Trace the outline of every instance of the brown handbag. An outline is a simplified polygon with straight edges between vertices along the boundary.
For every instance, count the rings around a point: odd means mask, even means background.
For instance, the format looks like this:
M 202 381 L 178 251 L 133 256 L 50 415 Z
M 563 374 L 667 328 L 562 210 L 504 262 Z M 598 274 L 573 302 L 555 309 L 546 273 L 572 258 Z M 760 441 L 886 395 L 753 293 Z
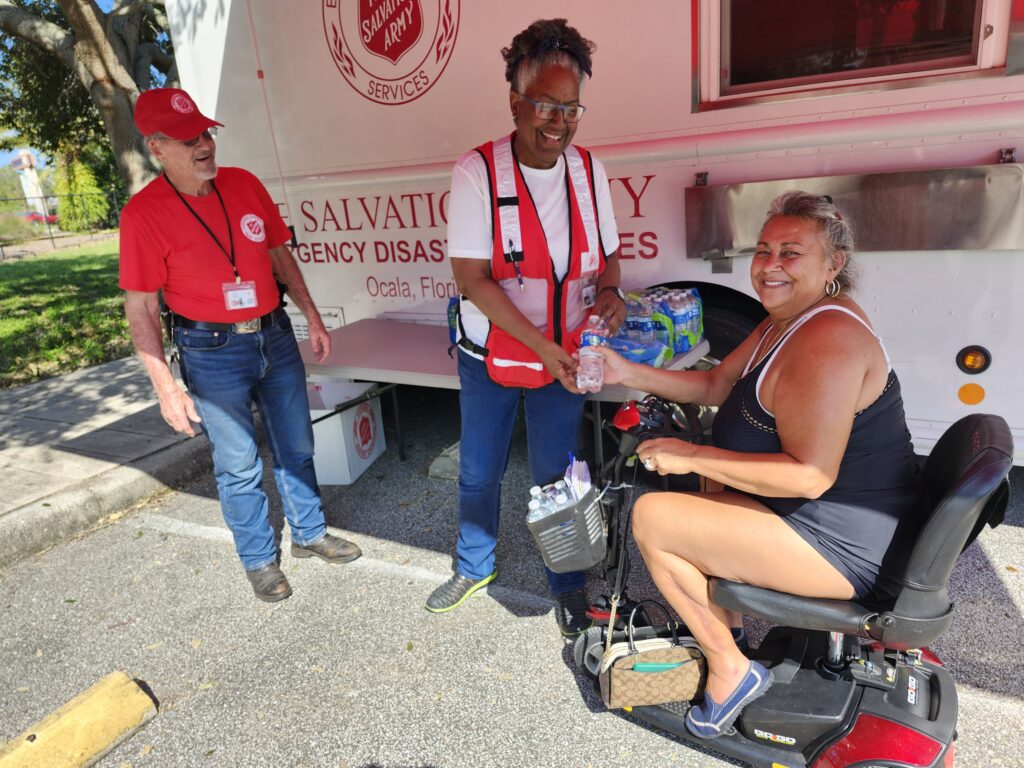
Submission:
M 630 615 L 626 641 L 612 644 L 604 653 L 599 674 L 599 682 L 603 703 L 610 709 L 661 704 L 695 699 L 702 690 L 706 679 L 706 661 L 695 640 L 678 636 L 675 622 L 669 620 L 668 626 L 672 638 L 655 638 L 636 641 L 634 637 L 634 621 L 638 608 L 645 604 L 657 605 L 668 615 L 666 608 L 656 601 L 646 600 L 636 605 Z

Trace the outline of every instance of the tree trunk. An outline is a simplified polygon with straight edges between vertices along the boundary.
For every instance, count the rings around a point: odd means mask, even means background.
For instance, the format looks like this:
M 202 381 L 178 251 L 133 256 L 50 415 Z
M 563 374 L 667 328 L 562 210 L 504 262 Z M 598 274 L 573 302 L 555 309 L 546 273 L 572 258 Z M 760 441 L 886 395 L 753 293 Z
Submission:
M 101 83 L 97 81 L 92 84 L 90 91 L 93 100 L 97 105 L 101 114 L 118 168 L 128 187 L 129 194 L 133 195 L 157 175 L 158 170 L 150 158 L 145 146 L 144 139 L 140 136 L 133 119 L 134 104 L 139 92 L 131 93 L 110 83 Z
M 128 53 L 121 41 L 111 39 L 114 25 L 105 23 L 110 19 L 102 15 L 97 7 L 80 0 L 57 0 L 75 32 L 76 40 L 74 47 L 75 73 L 88 90 L 102 117 L 118 168 L 132 196 L 156 175 L 157 171 L 134 124 L 134 106 L 139 94 L 139 88 L 134 79 L 133 62 L 124 60 Z

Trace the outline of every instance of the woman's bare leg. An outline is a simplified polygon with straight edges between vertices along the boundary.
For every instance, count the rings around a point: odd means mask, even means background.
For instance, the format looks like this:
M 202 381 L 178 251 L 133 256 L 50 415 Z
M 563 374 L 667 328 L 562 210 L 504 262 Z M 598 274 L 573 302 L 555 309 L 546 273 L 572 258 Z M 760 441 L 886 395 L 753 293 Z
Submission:
M 708 665 L 707 690 L 716 701 L 722 701 L 734 691 L 748 669 L 748 661 L 734 643 L 729 626 L 735 626 L 735 614 L 709 602 L 708 578 L 715 576 L 800 595 L 848 600 L 855 593 L 848 580 L 773 512 L 751 498 L 733 492 L 704 494 L 648 493 L 638 499 L 633 511 L 633 533 L 658 589 L 682 618 L 704 650 Z

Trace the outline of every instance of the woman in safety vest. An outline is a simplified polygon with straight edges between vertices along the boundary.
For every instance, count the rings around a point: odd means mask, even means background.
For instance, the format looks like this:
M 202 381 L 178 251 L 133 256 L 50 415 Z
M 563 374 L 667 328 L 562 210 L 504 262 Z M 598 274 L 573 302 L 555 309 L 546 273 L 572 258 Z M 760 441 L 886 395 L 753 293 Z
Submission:
M 425 607 L 432 612 L 450 611 L 495 578 L 495 548 L 499 521 L 500 491 L 520 399 L 524 400 L 531 472 L 534 483 L 547 484 L 564 473 L 569 453 L 576 450 L 584 399 L 574 387 L 579 332 L 591 313 L 604 317 L 613 333 L 626 316 L 619 284 L 618 239 L 605 169 L 588 151 L 570 144 L 585 109 L 580 100 L 585 77 L 590 77 L 593 45 L 562 19 L 539 20 L 517 35 L 503 52 L 514 131 L 465 154 L 454 167 L 448 218 L 448 252 L 460 294 L 458 332 L 461 423 L 458 541 L 455 574 L 431 594 Z M 563 636 L 574 636 L 588 627 L 583 573 L 557 574 L 548 570 L 549 585 L 557 600 L 556 617 Z

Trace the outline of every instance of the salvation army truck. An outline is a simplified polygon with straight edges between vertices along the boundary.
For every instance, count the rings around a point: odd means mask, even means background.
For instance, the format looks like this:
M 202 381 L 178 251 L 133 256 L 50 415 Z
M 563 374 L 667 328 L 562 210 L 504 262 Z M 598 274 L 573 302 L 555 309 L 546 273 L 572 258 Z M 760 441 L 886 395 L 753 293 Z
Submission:
M 830 195 L 856 226 L 860 280 L 856 297 L 870 316 L 900 374 L 914 445 L 925 453 L 949 424 L 972 410 L 998 413 L 1012 425 L 1019 464 L 1024 460 L 1024 302 L 1024 155 L 1024 0 L 647 0 L 632 3 L 591 0 L 492 2 L 485 0 L 228 0 L 216 3 L 167 2 L 181 82 L 206 112 L 225 124 L 218 136 L 218 162 L 246 167 L 263 179 L 295 233 L 295 256 L 329 328 L 379 316 L 440 325 L 455 287 L 446 258 L 446 215 L 451 166 L 464 151 L 512 130 L 501 48 L 537 17 L 565 17 L 596 45 L 593 76 L 580 97 L 587 108 L 575 141 L 593 150 L 608 169 L 619 232 L 624 289 L 678 284 L 700 288 L 712 354 L 721 358 L 764 316 L 747 277 L 751 254 L 770 199 L 794 187 Z

